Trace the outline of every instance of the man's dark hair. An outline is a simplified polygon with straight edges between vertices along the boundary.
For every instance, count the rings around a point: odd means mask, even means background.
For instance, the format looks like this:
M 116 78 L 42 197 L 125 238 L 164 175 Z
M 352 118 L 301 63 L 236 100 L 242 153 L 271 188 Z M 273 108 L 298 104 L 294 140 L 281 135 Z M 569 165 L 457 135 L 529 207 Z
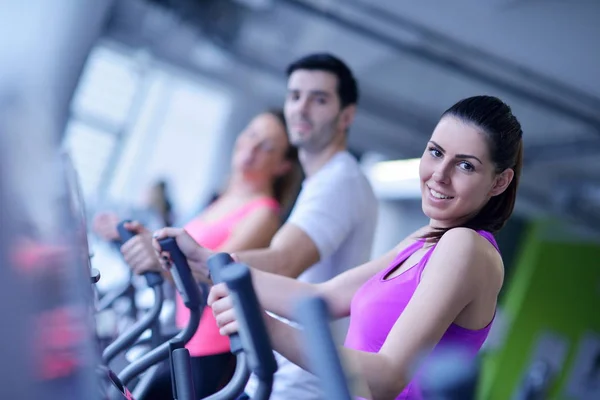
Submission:
M 308 70 L 325 71 L 333 74 L 338 78 L 337 92 L 340 99 L 341 107 L 344 108 L 349 105 L 357 104 L 359 96 L 357 83 L 350 68 L 340 59 L 330 54 L 324 53 L 319 53 L 306 56 L 294 62 L 289 65 L 286 72 L 288 77 L 296 70 Z

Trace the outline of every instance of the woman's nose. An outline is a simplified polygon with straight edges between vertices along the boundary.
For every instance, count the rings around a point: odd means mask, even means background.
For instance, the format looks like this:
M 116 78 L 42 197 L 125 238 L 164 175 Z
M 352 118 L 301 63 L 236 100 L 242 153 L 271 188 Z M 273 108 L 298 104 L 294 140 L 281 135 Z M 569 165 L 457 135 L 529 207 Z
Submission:
M 447 183 L 448 181 L 448 170 L 447 166 L 443 165 L 440 165 L 434 172 L 432 176 L 435 181 L 441 183 Z
M 259 141 L 253 141 L 250 143 L 249 150 L 250 154 L 255 154 L 259 149 L 261 145 L 261 142 Z

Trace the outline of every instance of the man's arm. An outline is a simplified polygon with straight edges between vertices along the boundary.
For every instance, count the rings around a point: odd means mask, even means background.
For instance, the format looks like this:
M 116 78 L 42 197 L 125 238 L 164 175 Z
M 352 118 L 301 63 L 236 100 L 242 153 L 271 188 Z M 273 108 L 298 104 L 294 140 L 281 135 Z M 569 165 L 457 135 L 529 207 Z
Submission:
M 319 261 L 320 257 L 318 249 L 316 245 L 312 240 L 303 230 L 291 223 L 286 223 L 277 233 L 274 237 L 269 247 L 264 249 L 251 250 L 235 253 L 236 258 L 240 261 L 260 270 L 293 278 L 296 278 L 309 267 Z
M 352 231 L 357 228 L 356 223 L 361 208 L 360 197 L 356 195 L 357 186 L 351 177 L 333 175 L 326 177 L 326 184 L 321 181 L 314 181 L 308 186 L 304 187 L 287 222 L 276 234 L 267 249 L 248 251 L 236 253 L 238 260 L 258 269 L 289 277 L 296 278 L 314 264 L 336 252 Z

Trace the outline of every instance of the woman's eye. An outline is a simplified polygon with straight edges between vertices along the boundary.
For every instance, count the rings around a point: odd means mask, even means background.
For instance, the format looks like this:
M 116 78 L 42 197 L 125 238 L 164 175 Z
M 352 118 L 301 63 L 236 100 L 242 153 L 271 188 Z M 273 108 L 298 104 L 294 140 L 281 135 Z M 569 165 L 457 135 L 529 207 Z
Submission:
M 474 170 L 474 169 L 473 165 L 465 161 L 464 161 L 459 164 L 461 168 L 469 172 Z
M 433 157 L 438 158 L 442 156 L 442 154 L 438 149 L 431 147 L 430 146 L 429 151 L 430 153 Z
M 261 149 L 266 152 L 270 152 L 274 150 L 274 146 L 273 143 L 269 142 L 262 142 L 260 146 Z

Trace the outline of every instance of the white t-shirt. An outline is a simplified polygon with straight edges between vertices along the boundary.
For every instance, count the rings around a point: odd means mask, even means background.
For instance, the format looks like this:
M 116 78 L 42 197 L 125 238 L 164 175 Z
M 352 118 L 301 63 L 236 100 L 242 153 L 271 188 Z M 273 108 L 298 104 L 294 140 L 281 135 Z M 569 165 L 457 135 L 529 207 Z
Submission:
M 346 151 L 338 153 L 314 175 L 304 181 L 301 192 L 287 222 L 296 225 L 310 237 L 317 247 L 320 255 L 320 261 L 309 268 L 297 278 L 302 281 L 313 283 L 326 281 L 346 270 L 368 261 L 370 257 L 377 219 L 378 204 L 370 184 L 353 156 Z M 315 376 L 297 366 L 279 354 L 275 353 L 279 368 L 275 376 L 271 400 L 323 400 L 318 380 Z M 258 384 L 256 377 L 252 376 L 246 388 L 246 393 L 252 397 Z

